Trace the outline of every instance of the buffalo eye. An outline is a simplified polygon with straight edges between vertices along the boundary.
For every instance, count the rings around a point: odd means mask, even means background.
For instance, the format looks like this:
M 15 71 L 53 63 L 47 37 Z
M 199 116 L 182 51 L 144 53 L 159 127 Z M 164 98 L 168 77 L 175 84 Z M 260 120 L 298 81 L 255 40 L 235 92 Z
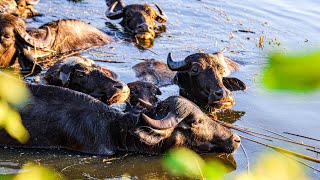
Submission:
M 85 74 L 86 73 L 77 71 L 76 73 L 76 77 L 81 78 L 85 76 Z
M 131 87 L 130 90 L 130 92 L 135 93 L 136 89 L 133 87 Z
M 131 13 L 127 13 L 126 15 L 128 18 L 132 17 L 132 14 Z
M 199 68 L 195 66 L 194 67 L 193 66 L 191 70 L 193 73 L 197 73 L 199 70 Z
M 9 34 L 5 34 L 3 37 L 7 39 L 9 39 L 11 36 Z

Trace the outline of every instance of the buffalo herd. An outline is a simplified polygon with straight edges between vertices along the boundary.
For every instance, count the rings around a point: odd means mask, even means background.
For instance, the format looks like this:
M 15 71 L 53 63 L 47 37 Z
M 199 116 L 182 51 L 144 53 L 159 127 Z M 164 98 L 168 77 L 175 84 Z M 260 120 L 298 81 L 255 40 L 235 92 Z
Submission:
M 4 130 L 0 130 L 0 144 L 4 146 L 36 148 L 63 148 L 86 153 L 101 155 L 111 155 L 121 152 L 135 152 L 151 154 L 162 154 L 172 147 L 183 146 L 191 149 L 198 153 L 225 153 L 230 154 L 236 151 L 240 145 L 240 139 L 238 135 L 212 119 L 216 114 L 216 110 L 229 109 L 234 105 L 235 99 L 231 92 L 246 89 L 246 85 L 240 80 L 229 75 L 240 68 L 237 63 L 224 56 L 221 52 L 213 53 L 197 53 L 189 55 L 183 60 L 175 60 L 172 53 L 168 53 L 167 63 L 153 59 L 139 63 L 132 68 L 139 80 L 127 84 L 120 81 L 116 73 L 97 64 L 91 60 L 72 53 L 105 45 L 113 41 L 111 37 L 91 25 L 79 20 L 62 19 L 44 24 L 37 28 L 26 28 L 25 18 L 41 15 L 32 7 L 41 0 L 0 0 L 0 69 L 13 68 L 20 70 L 21 74 L 35 75 L 40 73 L 39 78 L 25 82 L 32 96 L 24 107 L 19 109 L 23 123 L 30 134 L 29 140 L 23 144 L 10 137 Z M 106 0 L 107 9 L 105 13 L 106 17 L 112 20 L 121 19 L 120 23 L 126 33 L 132 36 L 133 40 L 153 41 L 157 33 L 157 23 L 164 23 L 169 19 L 160 5 L 138 4 L 125 5 L 122 0 Z M 162 94 L 160 87 L 175 84 L 179 87 L 179 96 L 172 96 L 162 101 L 157 97 Z M 123 110 L 116 109 L 112 104 L 125 103 L 127 107 Z M 45 65 L 45 60 L 53 60 L 53 64 Z

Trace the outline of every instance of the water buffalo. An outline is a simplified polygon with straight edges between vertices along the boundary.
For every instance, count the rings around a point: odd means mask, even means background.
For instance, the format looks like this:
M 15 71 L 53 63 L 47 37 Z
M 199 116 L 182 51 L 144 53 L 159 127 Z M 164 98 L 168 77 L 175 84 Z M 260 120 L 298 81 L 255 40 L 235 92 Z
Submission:
M 47 72 L 45 73 L 44 78 L 48 84 L 53 85 L 60 86 L 79 91 L 94 97 L 109 105 L 116 103 L 121 103 L 125 101 L 129 97 L 130 91 L 127 85 L 119 81 L 117 74 L 107 69 L 100 66 L 96 65 L 94 61 L 78 57 L 71 57 L 60 61 L 59 61 L 49 68 Z
M 155 85 L 148 82 L 136 81 L 134 82 L 128 83 L 128 85 L 130 89 L 130 93 L 128 105 L 127 110 L 130 109 L 140 110 L 144 108 L 149 108 L 155 105 L 158 101 L 157 95 L 161 95 L 162 94 L 159 88 Z
M 184 96 L 195 103 L 199 106 L 205 109 L 210 112 L 216 109 L 226 109 L 231 108 L 234 104 L 234 98 L 231 91 L 244 90 L 246 89 L 246 85 L 240 80 L 236 78 L 226 77 L 232 72 L 238 69 L 239 65 L 233 61 L 226 57 L 221 53 L 208 54 L 204 53 L 199 53 L 193 54 L 187 57 L 183 61 L 175 62 L 172 58 L 172 54 L 169 52 L 167 60 L 168 67 L 173 71 L 177 71 L 175 78 L 175 83 L 179 86 L 180 90 L 180 95 Z
M 141 4 L 133 4 L 125 6 L 122 1 L 116 0 L 106 0 L 107 4 L 109 8 L 106 12 L 106 16 L 110 19 L 114 20 L 123 18 L 120 23 L 125 29 L 131 33 L 138 39 L 149 40 L 153 40 L 155 36 L 155 30 L 157 27 L 154 21 L 161 23 L 166 22 L 168 18 L 162 9 L 157 5 L 155 5 L 159 12 L 159 13 L 152 7 L 147 4 L 139 5 Z
M 216 109 L 224 109 L 231 108 L 234 104 L 234 99 L 232 93 L 229 91 L 245 90 L 246 86 L 242 81 L 236 78 L 226 77 L 239 68 L 238 64 L 226 57 L 221 53 L 208 54 L 204 53 L 197 53 L 189 56 L 182 61 L 178 62 L 173 61 L 171 52 L 167 59 L 167 64 L 161 61 L 151 60 L 139 63 L 133 67 L 137 77 L 142 81 L 150 82 L 160 86 L 166 85 L 174 83 L 178 85 L 180 89 L 180 94 L 192 101 L 202 108 L 210 112 L 214 111 Z
M 130 152 L 136 152 L 152 154 L 161 154 L 175 146 L 185 146 L 194 150 L 199 153 L 232 153 L 240 146 L 240 137 L 230 130 L 213 121 L 200 110 L 196 105 L 184 98 L 175 96 L 171 97 L 160 103 L 147 114 L 136 115 L 127 113 L 126 114 L 110 107 L 86 94 L 60 87 L 55 86 L 29 85 L 32 97 L 25 107 L 20 110 L 23 124 L 27 129 L 30 135 L 29 141 L 24 144 L 21 144 L 9 136 L 4 130 L 0 130 L 0 144 L 11 147 L 52 148 L 63 148 L 88 153 L 103 155 L 111 155 L 121 151 Z M 156 120 L 152 118 L 158 118 L 161 120 Z
M 5 68 L 14 64 L 17 58 L 22 69 L 25 70 L 30 71 L 34 68 L 34 64 L 36 64 L 35 69 L 36 71 L 42 68 L 37 64 L 40 60 L 45 58 L 90 48 L 94 46 L 101 46 L 112 41 L 112 39 L 102 32 L 87 23 L 77 20 L 60 20 L 46 24 L 37 29 L 32 29 L 26 30 L 24 21 L 20 18 L 11 14 L 0 14 L 0 35 L 1 39 L 0 44 L 0 68 Z
M 5 13 L 16 14 L 20 16 L 20 17 L 27 18 L 37 15 L 39 15 L 37 11 L 33 9 L 33 5 L 38 4 L 40 0 L 0 0 L 0 13 Z

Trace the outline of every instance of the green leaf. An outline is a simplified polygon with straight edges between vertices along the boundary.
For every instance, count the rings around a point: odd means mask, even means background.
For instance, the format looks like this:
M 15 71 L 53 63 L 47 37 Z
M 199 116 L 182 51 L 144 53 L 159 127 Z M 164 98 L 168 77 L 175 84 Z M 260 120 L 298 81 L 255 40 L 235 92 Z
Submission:
M 21 80 L 15 75 L 11 73 L 7 72 L 3 73 L 0 73 L 0 97 L 10 103 L 15 106 L 20 106 L 24 104 L 27 100 L 29 96 L 29 92 L 27 88 L 25 87 L 25 83 Z
M 165 157 L 163 163 L 164 161 L 164 167 L 173 174 L 177 175 L 181 175 L 193 178 L 196 177 L 203 177 L 203 174 L 202 169 L 205 165 L 204 161 L 199 155 L 192 151 L 186 148 L 175 148 L 171 150 L 170 150 L 168 154 Z
M 28 164 L 24 165 L 19 174 L 12 179 L 15 180 L 52 180 L 56 180 L 63 179 L 63 178 L 60 174 L 49 169 L 43 166 L 36 165 L 31 163 L 32 164 Z
M 218 180 L 223 179 L 224 176 L 227 172 L 227 170 L 225 166 L 219 162 L 217 161 L 211 161 L 206 164 L 206 165 L 203 169 L 204 177 L 205 175 L 206 179 L 211 179 Z
M 269 63 L 263 73 L 262 82 L 264 86 L 270 89 L 286 90 L 299 92 L 312 91 L 320 89 L 320 52 L 313 52 L 315 53 L 283 55 L 285 54 L 274 53 L 269 56 Z
M 2 100 L 0 100 L 0 128 L 4 128 L 10 136 L 16 139 L 20 142 L 22 143 L 26 143 L 29 138 L 29 134 L 28 132 L 23 125 L 22 122 L 20 115 L 20 114 L 11 108 L 10 107 L 7 103 Z

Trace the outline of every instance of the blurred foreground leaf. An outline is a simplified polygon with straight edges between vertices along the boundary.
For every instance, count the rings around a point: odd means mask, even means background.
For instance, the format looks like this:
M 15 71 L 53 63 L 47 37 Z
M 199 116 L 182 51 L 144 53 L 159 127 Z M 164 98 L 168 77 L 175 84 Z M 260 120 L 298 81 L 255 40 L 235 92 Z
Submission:
M 19 174 L 12 179 L 14 180 L 56 180 L 63 179 L 61 175 L 45 167 L 32 164 L 28 164 L 24 165 Z
M 216 180 L 222 179 L 224 174 L 226 173 L 226 169 L 221 163 L 214 161 L 206 163 L 205 162 L 200 156 L 191 150 L 190 150 L 186 148 L 175 148 L 171 150 L 170 150 L 168 154 L 165 156 L 163 163 L 164 167 L 170 172 L 175 175 L 179 175 L 184 176 L 191 178 L 212 179 L 218 179 Z
M 0 98 L 4 100 L 15 106 L 20 106 L 24 104 L 27 100 L 29 95 L 29 93 L 23 80 L 20 80 L 18 76 L 13 74 L 9 72 L 3 72 L 5 73 L 0 73 Z
M 286 90 L 295 91 L 309 91 L 316 90 L 320 89 L 320 52 L 313 52 L 315 53 L 303 54 L 299 54 L 295 55 L 293 54 L 289 55 L 285 55 L 277 53 L 271 54 L 269 58 L 269 62 L 268 66 L 265 70 L 262 78 L 262 82 L 267 88 L 272 89 Z
M 244 172 L 237 176 L 236 180 L 291 180 L 296 179 L 303 180 L 307 180 L 308 178 L 305 173 L 304 170 L 297 162 L 290 159 L 278 153 L 271 153 L 267 154 L 262 154 L 262 155 L 259 159 L 258 163 L 255 168 L 251 173 Z
M 21 118 L 18 112 L 11 107 L 11 105 L 18 107 L 23 105 L 26 101 L 29 96 L 28 90 L 25 86 L 24 82 L 17 79 L 13 74 L 7 73 L 2 73 L 1 71 L 0 76 L 0 128 L 4 128 L 8 133 L 11 136 L 19 141 L 19 142 L 24 143 L 28 140 L 29 136 L 28 132 L 24 127 L 22 123 Z

